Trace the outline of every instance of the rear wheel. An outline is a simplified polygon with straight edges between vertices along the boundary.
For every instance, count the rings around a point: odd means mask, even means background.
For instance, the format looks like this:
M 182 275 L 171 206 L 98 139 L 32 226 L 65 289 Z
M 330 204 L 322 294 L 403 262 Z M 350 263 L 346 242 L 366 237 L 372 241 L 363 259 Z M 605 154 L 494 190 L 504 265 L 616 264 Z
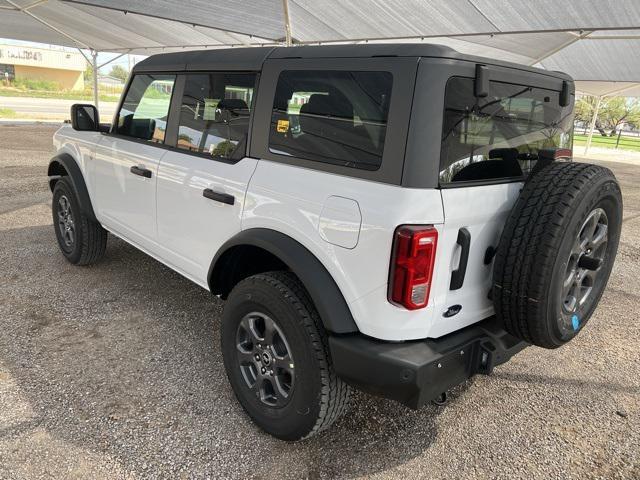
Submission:
M 556 348 L 572 339 L 589 320 L 603 293 L 612 269 L 619 241 L 622 215 L 622 200 L 619 186 L 611 171 L 601 166 L 572 162 L 568 163 L 553 163 L 534 175 L 526 184 L 506 223 L 499 246 L 494 267 L 493 301 L 497 316 L 510 333 L 530 343 L 547 348 Z
M 284 440 L 299 440 L 318 433 L 332 424 L 347 407 L 351 388 L 336 376 L 332 366 L 325 333 L 318 315 L 305 290 L 295 276 L 288 272 L 271 272 L 253 276 L 240 282 L 231 292 L 223 313 L 221 342 L 226 372 L 238 400 L 255 423 L 268 433 Z
M 65 176 L 56 182 L 53 192 L 52 211 L 54 228 L 60 249 L 69 262 L 76 265 L 85 265 L 93 263 L 102 258 L 106 250 L 107 232 L 100 224 L 88 218 L 81 209 L 72 184 Z

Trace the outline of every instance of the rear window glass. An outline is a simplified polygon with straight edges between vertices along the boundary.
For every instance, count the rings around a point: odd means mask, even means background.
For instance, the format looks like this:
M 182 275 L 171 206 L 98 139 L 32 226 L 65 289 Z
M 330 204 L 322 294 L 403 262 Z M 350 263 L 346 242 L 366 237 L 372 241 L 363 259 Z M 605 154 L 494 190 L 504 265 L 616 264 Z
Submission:
M 525 178 L 536 163 L 539 150 L 552 147 L 571 148 L 572 138 L 571 106 L 563 107 L 559 106 L 559 92 L 527 86 L 491 81 L 488 97 L 480 98 L 474 97 L 474 79 L 455 77 L 447 81 L 440 165 L 440 184 L 448 183 L 509 180 Z
M 367 170 L 377 170 L 382 162 L 393 76 L 388 72 L 360 71 L 306 71 L 285 71 L 281 73 L 277 85 L 272 114 L 269 143 L 270 152 L 290 156 L 321 162 Z
M 180 108 L 177 148 L 213 157 L 227 159 L 241 159 L 245 154 L 251 107 L 256 76 L 255 74 L 211 73 L 207 74 L 186 74 L 184 92 Z

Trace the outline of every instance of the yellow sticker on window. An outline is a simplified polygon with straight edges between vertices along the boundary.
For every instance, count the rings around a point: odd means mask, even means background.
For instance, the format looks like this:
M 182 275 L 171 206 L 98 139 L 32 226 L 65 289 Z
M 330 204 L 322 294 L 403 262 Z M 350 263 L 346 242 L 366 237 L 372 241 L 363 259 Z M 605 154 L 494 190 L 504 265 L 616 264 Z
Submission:
M 285 133 L 288 131 L 289 127 L 289 121 L 287 120 L 278 120 L 277 125 L 277 132 L 280 133 Z

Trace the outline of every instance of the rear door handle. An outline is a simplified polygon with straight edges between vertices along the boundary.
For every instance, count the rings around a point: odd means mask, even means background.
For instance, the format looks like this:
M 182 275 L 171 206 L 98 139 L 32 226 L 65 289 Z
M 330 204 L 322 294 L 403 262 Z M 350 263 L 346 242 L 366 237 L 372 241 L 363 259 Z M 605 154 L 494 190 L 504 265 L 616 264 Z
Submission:
M 460 289 L 463 285 L 466 272 L 470 248 L 471 239 L 471 235 L 467 228 L 463 227 L 458 230 L 457 244 L 461 246 L 461 251 L 459 264 L 457 269 L 452 272 L 450 286 L 450 290 L 455 290 Z
M 142 167 L 137 166 L 133 166 L 130 168 L 130 172 L 136 175 L 141 176 L 147 178 L 151 178 L 152 176 L 152 171 Z
M 234 205 L 235 201 L 235 197 L 229 194 L 217 192 L 209 188 L 203 190 L 203 196 L 209 199 L 222 203 L 230 205 Z

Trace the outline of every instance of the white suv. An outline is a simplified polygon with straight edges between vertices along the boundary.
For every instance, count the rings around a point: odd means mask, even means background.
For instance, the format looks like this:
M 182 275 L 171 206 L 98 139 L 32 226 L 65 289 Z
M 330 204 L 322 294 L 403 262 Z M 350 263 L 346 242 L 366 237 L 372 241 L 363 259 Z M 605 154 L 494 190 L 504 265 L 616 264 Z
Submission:
M 463 55 L 442 46 L 401 44 L 239 49 L 175 53 L 153 56 L 135 66 L 112 124 L 101 125 L 93 105 L 73 105 L 71 126 L 62 126 L 53 139 L 58 152 L 49 165 L 54 227 L 62 252 L 71 263 L 82 265 L 100 260 L 110 231 L 227 301 L 222 321 L 222 348 L 227 375 L 240 403 L 259 426 L 281 439 L 298 440 L 328 427 L 346 408 L 351 385 L 417 408 L 476 373 L 487 373 L 529 344 L 555 349 L 575 336 L 590 317 L 606 285 L 616 253 L 621 225 L 621 194 L 609 169 L 571 161 L 574 86 L 565 74 Z

